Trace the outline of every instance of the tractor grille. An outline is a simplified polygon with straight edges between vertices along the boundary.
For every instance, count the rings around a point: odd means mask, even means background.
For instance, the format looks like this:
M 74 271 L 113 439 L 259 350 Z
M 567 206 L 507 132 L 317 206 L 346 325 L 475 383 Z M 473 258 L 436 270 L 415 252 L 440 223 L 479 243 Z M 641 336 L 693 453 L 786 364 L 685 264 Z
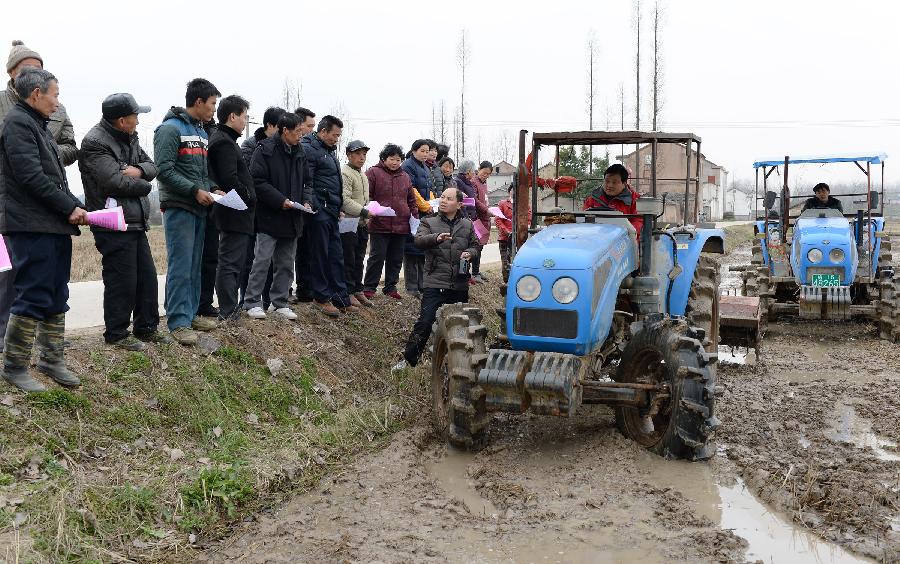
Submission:
M 577 336 L 578 324 L 578 315 L 576 311 L 568 310 L 558 310 L 523 308 L 514 308 L 513 330 L 517 335 L 556 338 L 573 339 Z

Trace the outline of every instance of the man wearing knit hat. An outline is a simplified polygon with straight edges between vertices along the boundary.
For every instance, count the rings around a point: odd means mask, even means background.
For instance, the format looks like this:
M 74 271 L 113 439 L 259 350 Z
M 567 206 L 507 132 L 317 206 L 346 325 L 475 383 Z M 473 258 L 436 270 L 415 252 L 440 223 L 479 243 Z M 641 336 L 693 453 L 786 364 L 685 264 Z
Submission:
M 10 79 L 6 90 L 0 92 L 0 134 L 3 130 L 3 122 L 7 114 L 20 101 L 14 87 L 15 79 L 24 67 L 34 67 L 43 69 L 43 60 L 39 53 L 29 48 L 21 40 L 14 40 L 9 54 L 6 69 Z M 63 164 L 67 166 L 75 162 L 77 158 L 77 147 L 74 135 L 74 129 L 64 107 L 60 104 L 57 111 L 51 115 L 47 126 L 58 147 Z M 0 352 L 3 351 L 5 334 L 14 295 L 12 270 L 0 273 Z

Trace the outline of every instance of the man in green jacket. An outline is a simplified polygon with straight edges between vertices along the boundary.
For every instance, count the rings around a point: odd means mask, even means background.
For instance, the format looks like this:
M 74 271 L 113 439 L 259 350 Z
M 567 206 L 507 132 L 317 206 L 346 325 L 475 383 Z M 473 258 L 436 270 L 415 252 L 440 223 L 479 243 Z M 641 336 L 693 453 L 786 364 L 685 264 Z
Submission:
M 13 83 L 22 69 L 29 67 L 43 69 L 43 59 L 39 53 L 27 47 L 22 41 L 14 40 L 8 58 L 6 69 L 10 79 L 6 89 L 0 92 L 0 133 L 2 133 L 4 118 L 20 100 Z M 74 129 L 63 105 L 59 104 L 58 109 L 50 115 L 47 128 L 56 143 L 64 166 L 72 165 L 77 159 L 77 147 L 74 135 Z M 0 353 L 4 350 L 4 338 L 12 304 L 15 294 L 13 285 L 14 271 L 0 272 Z
M 189 346 L 197 344 L 196 330 L 209 331 L 217 326 L 213 320 L 196 316 L 200 299 L 201 267 L 208 209 L 214 202 L 211 192 L 224 195 L 208 177 L 208 136 L 202 125 L 213 118 L 220 93 L 212 83 L 202 78 L 195 78 L 187 84 L 186 108 L 172 107 L 159 127 L 155 130 L 154 143 L 155 161 L 159 170 L 158 177 L 161 209 L 163 213 L 168 257 L 165 304 L 170 332 L 179 343 Z

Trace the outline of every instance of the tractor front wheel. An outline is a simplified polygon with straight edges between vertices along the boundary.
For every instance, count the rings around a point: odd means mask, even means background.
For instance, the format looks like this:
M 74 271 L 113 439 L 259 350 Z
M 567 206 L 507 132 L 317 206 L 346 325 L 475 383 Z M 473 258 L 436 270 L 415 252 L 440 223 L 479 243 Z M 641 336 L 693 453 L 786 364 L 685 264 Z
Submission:
M 659 385 L 660 391 L 649 392 L 648 403 L 639 407 L 616 407 L 616 422 L 622 434 L 648 449 L 664 457 L 697 460 L 707 459 L 715 453 L 708 441 L 719 423 L 714 414 L 715 373 L 711 369 L 716 357 L 706 352 L 700 342 L 701 330 L 690 326 L 683 320 L 653 316 L 643 322 L 625 347 L 615 377 L 616 382 Z
M 477 384 L 477 375 L 484 366 L 487 356 L 485 341 L 487 331 L 482 323 L 482 316 L 478 308 L 459 303 L 443 306 L 439 311 L 433 328 L 434 340 L 434 354 L 432 364 L 432 390 L 433 422 L 436 432 L 454 447 L 471 450 L 476 450 L 485 444 L 489 429 L 490 416 L 486 411 L 484 393 Z

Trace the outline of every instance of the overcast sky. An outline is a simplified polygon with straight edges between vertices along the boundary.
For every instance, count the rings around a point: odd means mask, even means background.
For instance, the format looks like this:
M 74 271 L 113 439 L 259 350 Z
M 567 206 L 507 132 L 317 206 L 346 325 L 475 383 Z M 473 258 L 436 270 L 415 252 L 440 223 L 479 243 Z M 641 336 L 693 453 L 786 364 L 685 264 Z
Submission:
M 461 29 L 468 31 L 470 62 L 467 68 L 467 154 L 476 159 L 497 158 L 492 149 L 503 129 L 513 138 L 519 131 L 587 130 L 586 95 L 587 39 L 594 32 L 600 53 L 595 129 L 605 129 L 607 109 L 612 130 L 620 127 L 619 85 L 624 85 L 627 129 L 635 128 L 634 1 L 473 2 L 231 2 L 118 1 L 44 2 L 35 13 L 28 2 L 6 3 L 0 27 L 2 45 L 19 38 L 42 55 L 46 67 L 60 79 L 61 96 L 80 138 L 100 117 L 100 102 L 109 92 L 128 91 L 154 111 L 140 117 L 144 145 L 151 145 L 151 132 L 171 105 L 184 105 L 184 84 L 196 75 L 211 79 L 224 94 L 239 93 L 252 103 L 251 115 L 258 119 L 267 105 L 279 103 L 285 78 L 302 84 L 302 103 L 320 116 L 339 107 L 354 138 L 363 138 L 373 149 L 367 165 L 375 164 L 377 150 L 390 140 L 408 148 L 413 139 L 432 135 L 432 108 L 445 100 L 451 120 L 461 92 L 456 52 Z M 895 58 L 900 51 L 900 5 L 891 1 L 666 1 L 662 31 L 663 104 L 660 129 L 698 133 L 707 158 L 726 167 L 738 179 L 752 179 L 754 159 L 792 155 L 878 151 L 900 157 L 900 79 Z M 642 0 L 642 129 L 649 129 L 653 1 Z M 836 169 L 809 168 L 790 173 L 802 183 L 843 177 L 859 180 L 851 165 L 830 165 Z M 898 181 L 900 169 L 889 160 L 887 183 Z M 68 168 L 69 177 L 78 177 L 76 167 Z M 479 135 L 482 151 L 475 155 Z

